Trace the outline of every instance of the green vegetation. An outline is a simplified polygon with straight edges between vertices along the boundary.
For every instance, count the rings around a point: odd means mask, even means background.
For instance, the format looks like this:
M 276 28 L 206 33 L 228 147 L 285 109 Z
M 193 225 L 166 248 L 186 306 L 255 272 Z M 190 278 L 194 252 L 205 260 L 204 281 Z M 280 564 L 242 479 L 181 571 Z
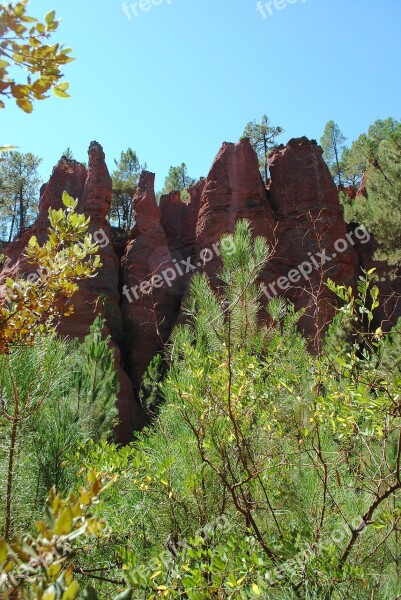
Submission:
M 128 446 L 118 447 L 110 440 L 117 416 L 115 406 L 118 385 L 109 337 L 103 337 L 104 321 L 98 316 L 82 344 L 57 338 L 54 327 L 74 310 L 71 302 L 81 280 L 94 277 L 101 264 L 84 215 L 76 213 L 77 202 L 64 192 L 65 210 L 50 210 L 48 239 L 42 246 L 34 236 L 28 243 L 26 258 L 37 271 L 26 277 L 6 280 L 6 296 L 0 308 L 0 520 L 4 538 L 0 539 L 0 597 L 15 600 L 97 600 L 209 599 L 336 600 L 394 599 L 401 597 L 401 404 L 400 323 L 387 334 L 371 327 L 378 304 L 378 288 L 372 284 L 373 270 L 360 276 L 356 291 L 327 282 L 342 304 L 329 327 L 319 356 L 312 355 L 296 326 L 303 314 L 278 297 L 265 306 L 256 282 L 270 255 L 264 238 L 253 239 L 248 222 L 239 221 L 229 244 L 221 243 L 221 286 L 216 293 L 206 275 L 194 275 L 182 309 L 188 319 L 176 327 L 163 353 L 153 359 L 144 378 L 141 397 L 151 422 Z M 383 256 L 392 264 L 399 262 L 400 125 L 391 119 L 377 122 L 348 149 L 336 123 L 329 122 L 322 140 L 326 158 L 337 184 L 358 184 L 365 173 L 369 198 L 344 203 L 347 216 L 368 226 L 376 235 Z M 26 113 L 51 89 L 61 97 L 69 96 L 59 68 L 70 60 L 68 49 L 43 44 L 59 26 L 52 10 L 42 23 L 26 15 L 27 0 L 0 6 L 0 97 L 13 98 Z M 122 229 L 132 227 L 131 199 L 141 168 L 135 151 L 123 152 L 113 175 L 113 215 Z M 265 182 L 268 178 L 268 153 L 281 131 L 264 116 L 261 124 L 250 122 L 245 131 L 257 153 Z M 20 229 L 30 220 L 30 202 L 16 204 L 17 188 L 8 195 L 11 236 L 18 220 Z M 163 191 L 184 191 L 191 182 L 184 164 L 171 168 Z M 8 73 L 15 64 L 28 70 L 27 83 L 17 84 Z
M 22 541 L 0 546 L 4 572 L 0 585 L 24 598 L 109 598 L 121 593 L 126 598 L 246 599 L 259 597 L 286 600 L 292 598 L 338 599 L 395 598 L 400 594 L 399 559 L 401 472 L 399 328 L 387 335 L 371 328 L 378 295 L 369 272 L 359 278 L 358 293 L 327 281 L 343 304 L 330 327 L 320 356 L 312 356 L 296 327 L 300 316 L 284 300 L 274 299 L 265 307 L 255 282 L 270 253 L 263 238 L 252 239 L 248 222 L 239 222 L 228 246 L 235 252 L 222 251 L 221 290 L 217 296 L 205 275 L 194 276 L 184 308 L 188 321 L 175 329 L 164 356 L 154 360 L 144 382 L 150 406 L 158 405 L 152 423 L 131 445 L 120 448 L 99 435 L 99 425 L 78 437 L 69 411 L 75 407 L 77 377 L 69 375 L 46 391 L 46 357 L 49 351 L 56 361 L 74 361 L 75 353 L 85 352 L 89 369 L 98 353 L 93 352 L 94 334 L 100 342 L 100 322 L 81 349 L 48 337 L 39 345 L 24 350 L 28 360 L 13 360 L 20 385 L 29 384 L 37 353 L 42 352 L 44 368 L 35 391 L 41 400 L 39 409 L 49 416 L 36 443 L 48 468 L 39 488 L 58 483 L 61 490 L 73 490 L 67 499 L 51 491 L 44 518 L 35 534 L 24 510 L 27 502 L 42 498 L 27 483 L 27 456 L 32 473 L 39 474 L 41 465 L 28 432 L 39 420 L 33 419 L 20 430 L 19 457 L 15 489 L 24 491 L 13 496 L 13 513 L 19 516 L 14 529 Z M 37 570 L 37 561 L 45 544 L 51 544 L 46 569 Z M 89 472 L 91 496 L 82 491 L 84 472 Z M 53 453 L 59 439 L 67 455 Z M 103 416 L 110 413 L 111 402 L 101 403 Z M 258 317 L 264 312 L 270 316 L 263 327 Z M 91 399 L 82 411 L 82 417 L 90 413 Z M 62 558 L 53 550 L 68 547 Z M 55 454 L 63 461 L 53 470 Z M 100 412 L 93 410 L 94 424 Z
M 69 160 L 74 160 L 73 152 L 72 151 L 70 147 L 67 147 L 65 151 L 63 152 L 62 156 Z
M 119 161 L 114 160 L 115 168 L 112 174 L 112 199 L 110 211 L 110 217 L 112 221 L 117 224 L 119 228 L 130 231 L 134 224 L 133 219 L 132 198 L 136 190 L 141 171 L 146 168 L 146 164 L 141 165 L 135 151 L 128 147 L 127 151 L 121 153 Z
M 345 149 L 345 143 L 346 139 L 340 130 L 337 124 L 333 121 L 329 121 L 326 126 L 321 141 L 321 145 L 323 149 L 323 156 L 337 185 L 342 185 L 343 181 L 342 170 L 343 166 L 341 163 L 341 157 Z
M 16 536 L 10 545 L 4 540 L 0 540 L 0 564 L 2 568 L 1 578 L 2 598 L 12 597 L 27 600 L 56 598 L 73 599 L 77 597 L 80 587 L 74 576 L 74 566 L 70 559 L 75 541 L 85 535 L 93 537 L 101 535 L 104 528 L 104 522 L 95 518 L 88 512 L 96 503 L 100 494 L 105 491 L 110 483 L 105 481 L 91 470 L 87 474 L 86 486 L 81 486 L 78 495 L 70 494 L 66 499 L 52 489 L 46 502 L 44 520 L 37 522 L 37 536 L 28 534 L 21 538 Z M 89 587 L 85 598 L 93 597 Z
M 95 276 L 97 269 L 101 266 L 100 257 L 96 255 L 97 247 L 93 242 L 91 234 L 87 234 L 89 222 L 85 215 L 76 213 L 78 202 L 74 200 L 64 191 L 63 202 L 66 207 L 66 211 L 49 209 L 49 221 L 48 240 L 41 246 L 34 235 L 29 241 L 25 253 L 28 262 L 37 267 L 36 272 L 30 274 L 26 279 L 6 280 L 7 287 L 5 299 L 0 308 L 0 354 L 8 353 L 17 345 L 26 344 L 33 345 L 37 334 L 51 331 L 62 315 L 67 316 L 73 312 L 73 307 L 69 302 L 78 288 L 77 281 Z
M 163 189 L 161 194 L 168 194 L 174 191 L 179 191 L 181 194 L 181 198 L 185 201 L 189 199 L 187 188 L 191 185 L 195 183 L 195 179 L 189 177 L 187 171 L 187 167 L 185 163 L 180 163 L 182 164 L 176 167 L 171 166 L 167 175 Z
M 375 237 L 377 244 L 376 258 L 387 262 L 391 266 L 399 266 L 401 259 L 401 239 L 400 235 L 401 227 L 401 123 L 391 118 L 384 120 L 377 120 L 369 129 L 367 134 L 362 134 L 350 147 L 346 147 L 345 138 L 337 124 L 331 121 L 327 124 L 321 140 L 325 160 L 336 183 L 340 188 L 340 200 L 344 208 L 344 216 L 347 222 L 355 222 L 364 225 Z M 346 186 L 353 186 L 355 192 L 364 179 L 364 193 L 352 199 L 343 191 Z
M 366 188 L 367 198 L 360 196 L 353 203 L 345 202 L 345 216 L 347 220 L 362 223 L 374 234 L 378 244 L 377 258 L 385 260 L 391 265 L 399 265 L 401 261 L 401 150 L 401 124 L 389 119 L 385 121 L 378 121 L 370 128 L 367 136 L 361 136 L 351 148 L 351 157 L 363 164 L 366 175 Z
M 9 439 L 13 425 L 18 424 L 17 437 L 14 444 L 14 468 L 19 474 L 13 496 L 19 499 L 9 526 L 10 530 L 23 528 L 29 521 L 42 505 L 48 491 L 55 484 L 60 491 L 66 491 L 73 482 L 75 468 L 67 462 L 68 456 L 82 444 L 92 440 L 109 439 L 112 435 L 117 413 L 115 405 L 118 388 L 114 366 L 114 353 L 108 347 L 109 339 L 102 339 L 103 322 L 98 316 L 83 344 L 56 339 L 53 335 L 39 337 L 33 347 L 16 348 L 11 354 L 0 356 L 1 394 L 10 399 L 1 406 L 1 413 L 5 419 L 0 426 L 3 439 Z M 10 457 L 5 454 L 0 463 L 2 497 L 6 497 L 6 486 Z M 0 520 L 4 521 L 3 506 L 0 506 Z
M 254 120 L 248 123 L 245 128 L 243 133 L 243 137 L 248 137 L 258 157 L 261 174 L 266 185 L 268 181 L 269 169 L 269 164 L 268 157 L 271 151 L 275 146 L 275 140 L 283 131 L 282 127 L 272 126 L 270 120 L 266 115 L 263 115 L 261 123 L 258 123 Z
M 0 57 L 0 109 L 5 107 L 5 99 L 14 99 L 19 108 L 28 113 L 33 112 L 33 101 L 46 99 L 48 91 L 52 90 L 57 97 L 68 98 L 69 83 L 63 80 L 62 67 L 73 60 L 69 55 L 71 50 L 58 43 L 50 45 L 46 43 L 58 28 L 60 21 L 55 19 L 55 11 L 50 11 L 43 22 L 27 14 L 27 7 L 29 0 L 20 0 L 16 2 L 11 2 L 0 5 L 0 42 L 1 46 Z M 15 77 L 16 72 L 23 74 L 23 80 L 19 84 Z
M 5 423 L 10 443 L 6 446 L 7 479 L 6 490 L 5 523 L 4 527 L 5 539 L 9 537 L 12 526 L 12 501 L 18 438 L 23 424 L 31 420 L 44 401 L 51 386 L 50 374 L 36 381 L 40 361 L 36 361 L 36 368 L 29 370 L 30 361 L 26 360 L 28 381 L 23 376 L 17 381 L 13 368 L 19 365 L 25 368 L 25 357 L 18 356 L 18 352 L 29 346 L 36 346 L 40 337 L 51 333 L 61 316 L 71 314 L 73 307 L 68 305 L 69 301 L 78 288 L 77 281 L 93 276 L 100 265 L 99 256 L 93 256 L 98 248 L 92 241 L 91 235 L 87 235 L 88 221 L 84 215 L 78 215 L 75 211 L 77 203 L 65 192 L 62 199 L 67 210 L 49 210 L 49 222 L 48 241 L 41 247 L 35 237 L 30 238 L 26 252 L 26 259 L 38 267 L 37 272 L 29 275 L 26 279 L 6 279 L 6 294 L 0 308 L 0 356 L 2 360 L 0 367 L 0 415 Z M 29 391 L 26 382 L 34 383 L 34 388 Z
M 41 180 L 37 171 L 42 159 L 30 153 L 5 152 L 0 163 L 0 218 L 1 222 L 0 237 L 9 242 L 25 228 L 31 224 L 37 212 L 39 192 Z

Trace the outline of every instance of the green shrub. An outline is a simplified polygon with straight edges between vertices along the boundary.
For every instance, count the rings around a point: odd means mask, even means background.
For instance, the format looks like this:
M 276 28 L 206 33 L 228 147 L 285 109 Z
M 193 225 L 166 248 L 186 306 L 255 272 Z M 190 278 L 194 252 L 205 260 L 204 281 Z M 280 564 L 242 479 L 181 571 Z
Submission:
M 185 307 L 186 323 L 175 328 L 164 358 L 168 369 L 162 379 L 152 376 L 148 391 L 164 400 L 150 427 L 141 433 L 133 445 L 120 448 L 103 440 L 82 445 L 69 460 L 76 468 L 90 466 L 115 481 L 95 511 L 108 522 L 109 532 L 76 556 L 75 567 L 84 582 L 93 581 L 92 598 L 108 598 L 128 583 L 133 599 L 278 599 L 392 599 L 401 594 L 399 567 L 399 531 L 401 520 L 401 409 L 401 374 L 394 364 L 398 342 L 397 329 L 387 336 L 379 329 L 371 331 L 378 289 L 370 283 L 372 272 L 360 276 L 356 298 L 350 289 L 327 282 L 343 303 L 319 356 L 312 356 L 296 327 L 301 314 L 277 298 L 264 307 L 256 284 L 269 253 L 263 239 L 252 240 L 249 224 L 240 221 L 229 245 L 221 244 L 223 263 L 219 289 L 213 289 L 205 274 L 194 277 Z
M 0 393 L 4 413 L 15 414 L 16 405 L 21 415 L 15 423 L 5 419 L 1 421 L 1 430 L 5 440 L 0 457 L 1 487 L 5 497 L 10 466 L 10 449 L 14 445 L 14 486 L 12 503 L 15 507 L 14 527 L 17 531 L 32 523 L 32 511 L 35 515 L 50 488 L 55 484 L 62 492 L 74 484 L 76 467 L 67 460 L 69 455 L 90 439 L 98 441 L 111 437 L 117 413 L 115 406 L 118 384 L 114 366 L 114 353 L 109 347 L 109 338 L 102 339 L 103 320 L 98 317 L 92 326 L 91 331 L 83 343 L 65 341 L 53 336 L 41 336 L 33 347 L 22 347 L 0 357 L 1 386 Z M 13 424 L 17 423 L 18 427 L 15 444 L 12 439 Z M 6 507 L 1 503 L 0 508 L 0 517 L 2 521 Z

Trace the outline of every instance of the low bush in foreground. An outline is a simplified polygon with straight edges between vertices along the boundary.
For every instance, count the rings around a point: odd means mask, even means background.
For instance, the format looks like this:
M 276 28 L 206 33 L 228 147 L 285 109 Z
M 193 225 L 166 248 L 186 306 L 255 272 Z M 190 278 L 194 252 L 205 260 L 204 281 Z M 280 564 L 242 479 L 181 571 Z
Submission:
M 69 456 L 65 469 L 91 468 L 94 477 L 113 483 L 91 507 L 91 516 L 108 524 L 87 540 L 88 525 L 72 543 L 57 575 L 74 573 L 77 583 L 71 592 L 50 592 L 42 598 L 109 598 L 119 593 L 137 599 L 170 598 L 208 599 L 245 598 L 363 599 L 374 598 L 393 600 L 400 595 L 401 445 L 401 376 L 398 366 L 399 328 L 387 335 L 371 328 L 378 290 L 370 283 L 370 273 L 360 277 L 357 294 L 329 281 L 328 286 L 341 298 L 343 305 L 331 325 L 319 357 L 311 355 L 296 326 L 301 316 L 282 300 L 274 299 L 263 309 L 256 282 L 269 252 L 262 238 L 253 240 L 247 222 L 239 222 L 231 246 L 236 252 L 222 255 L 221 288 L 216 294 L 205 275 L 194 277 L 185 307 L 187 323 L 176 328 L 166 351 L 161 382 L 153 366 L 145 381 L 149 388 L 152 378 L 163 401 L 149 428 L 130 446 L 119 448 L 106 441 L 86 443 Z M 23 598 L 42 575 L 33 575 L 31 579 L 15 581 L 14 590 Z M 260 326 L 260 311 L 268 310 L 268 325 Z M 78 495 L 81 484 L 78 476 L 69 483 Z M 3 589 L 13 581 L 3 575 Z

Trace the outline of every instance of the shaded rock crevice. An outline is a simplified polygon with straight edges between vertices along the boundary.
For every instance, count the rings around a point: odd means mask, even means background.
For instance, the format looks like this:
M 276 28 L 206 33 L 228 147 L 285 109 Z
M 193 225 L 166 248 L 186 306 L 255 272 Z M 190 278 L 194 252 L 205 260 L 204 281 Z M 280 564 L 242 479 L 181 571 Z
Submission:
M 121 305 L 122 315 L 126 326 L 130 328 L 132 335 L 132 342 L 129 354 L 128 368 L 131 379 L 136 390 L 139 390 L 142 377 L 152 358 L 166 343 L 177 315 L 181 298 L 181 294 L 177 282 L 176 268 L 168 244 L 165 232 L 161 224 L 161 212 L 157 204 L 154 189 L 155 174 L 143 170 L 140 178 L 138 188 L 132 200 L 135 224 L 121 262 L 123 278 L 122 300 Z
M 54 169 L 47 185 L 42 186 L 38 216 L 33 225 L 22 233 L 8 248 L 8 256 L 0 276 L 0 292 L 5 293 L 4 284 L 7 277 L 24 276 L 35 272 L 36 267 L 25 260 L 24 251 L 31 236 L 35 235 L 41 245 L 46 241 L 49 224 L 48 214 L 49 208 L 58 209 L 63 208 L 62 195 L 65 190 L 74 198 L 78 200 L 78 212 L 84 213 L 90 217 L 89 231 L 99 244 L 99 253 L 102 264 L 96 277 L 80 282 L 78 291 L 73 297 L 71 301 L 74 306 L 74 314 L 61 320 L 58 329 L 60 335 L 81 340 L 86 336 L 96 315 L 101 313 L 106 319 L 105 335 L 110 334 L 112 338 L 111 346 L 115 349 L 116 367 L 120 385 L 117 404 L 120 416 L 120 421 L 117 431 L 118 440 L 125 442 L 131 438 L 133 429 L 138 427 L 138 411 L 131 382 L 121 365 L 120 349 L 116 342 L 120 339 L 122 331 L 122 319 L 119 304 L 120 298 L 118 289 L 119 263 L 111 242 L 111 231 L 107 216 L 110 207 L 111 195 L 111 180 L 105 161 L 105 157 L 102 147 L 96 142 L 91 142 L 88 154 L 88 169 L 80 163 L 62 157 Z

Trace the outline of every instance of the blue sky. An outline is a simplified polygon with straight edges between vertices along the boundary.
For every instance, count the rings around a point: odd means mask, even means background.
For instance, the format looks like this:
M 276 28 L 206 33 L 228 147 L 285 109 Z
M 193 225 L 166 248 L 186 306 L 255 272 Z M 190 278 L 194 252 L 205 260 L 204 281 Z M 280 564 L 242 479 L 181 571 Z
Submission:
M 70 146 L 76 159 L 85 161 L 88 144 L 95 139 L 104 146 L 109 169 L 122 150 L 130 145 L 156 174 L 156 188 L 161 189 L 169 167 L 186 161 L 190 176 L 207 175 L 213 159 L 223 141 L 237 141 L 248 121 L 268 113 L 273 123 L 285 129 L 281 142 L 302 135 L 319 139 L 327 120 L 334 119 L 351 142 L 377 118 L 393 117 L 400 120 L 400 42 L 401 0 L 284 0 L 275 0 L 281 11 L 273 4 L 263 10 L 265 19 L 257 9 L 255 0 L 140 0 L 151 9 L 144 11 L 136 4 L 137 17 L 127 2 L 130 20 L 122 9 L 120 0 L 31 0 L 28 10 L 37 17 L 54 8 L 63 20 L 55 39 L 72 47 L 77 60 L 65 68 L 66 79 L 70 81 L 72 98 L 67 101 L 53 98 L 36 104 L 33 114 L 25 115 L 10 103 L 0 113 L 0 143 L 18 145 L 21 152 L 31 151 L 43 158 L 41 173 L 46 180 L 64 149 Z

